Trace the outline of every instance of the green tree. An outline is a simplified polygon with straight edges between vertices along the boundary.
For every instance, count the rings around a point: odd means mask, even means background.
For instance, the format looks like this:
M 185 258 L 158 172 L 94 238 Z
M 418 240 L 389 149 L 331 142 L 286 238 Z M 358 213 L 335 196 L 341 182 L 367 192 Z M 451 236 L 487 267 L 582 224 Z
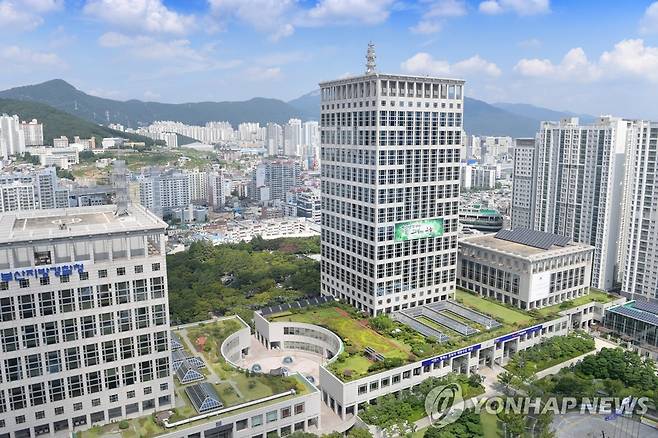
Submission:
M 472 409 L 465 409 L 462 414 L 455 422 L 440 428 L 432 427 L 428 428 L 424 435 L 425 438 L 478 438 L 483 436 L 483 430 L 479 415 Z
M 498 417 L 504 424 L 508 433 L 513 437 L 520 437 L 524 434 L 526 425 L 525 418 L 522 414 L 518 414 L 513 412 L 507 412 L 503 411 L 498 414 Z
M 350 438 L 373 438 L 373 436 L 370 432 L 369 430 L 361 428 L 353 428 L 348 432 L 347 437 Z
M 498 375 L 498 381 L 502 386 L 503 384 L 504 392 L 507 392 L 514 379 L 514 375 L 508 371 L 504 371 L 499 374 Z

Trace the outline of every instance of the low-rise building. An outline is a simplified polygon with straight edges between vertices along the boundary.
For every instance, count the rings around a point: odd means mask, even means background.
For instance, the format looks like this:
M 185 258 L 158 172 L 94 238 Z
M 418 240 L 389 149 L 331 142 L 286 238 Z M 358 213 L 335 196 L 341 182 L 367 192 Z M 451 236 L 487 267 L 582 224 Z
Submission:
M 495 234 L 469 237 L 459 242 L 458 270 L 457 284 L 465 289 L 522 309 L 537 309 L 577 298 L 587 294 L 590 287 L 593 247 L 585 244 L 573 243 L 567 238 L 548 233 L 519 229 L 517 230 L 502 230 Z
M 34 156 L 38 156 L 42 166 L 55 166 L 64 169 L 69 169 L 72 165 L 79 164 L 79 153 L 82 146 L 75 147 L 72 145 L 67 147 L 34 147 L 28 148 L 28 152 Z
M 629 347 L 643 356 L 658 361 L 658 304 L 654 301 L 648 301 L 641 299 L 610 308 L 605 314 L 601 331 L 609 333 L 625 342 L 629 342 Z

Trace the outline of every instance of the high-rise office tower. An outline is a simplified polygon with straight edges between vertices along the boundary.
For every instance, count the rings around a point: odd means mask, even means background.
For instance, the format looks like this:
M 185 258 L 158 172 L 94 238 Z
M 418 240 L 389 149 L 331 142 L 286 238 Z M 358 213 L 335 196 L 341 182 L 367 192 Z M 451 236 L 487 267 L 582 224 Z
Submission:
M 535 161 L 536 147 L 534 138 L 515 138 L 512 196 L 511 224 L 512 228 L 521 228 L 532 229 L 534 220 L 535 181 Z
M 618 255 L 624 193 L 624 169 L 631 122 L 606 115 L 587 125 L 580 125 L 578 118 L 567 118 L 557 122 L 542 122 L 537 136 L 532 177 L 534 188 L 532 220 L 534 229 L 571 237 L 575 242 L 589 244 L 595 247 L 592 271 L 592 286 L 609 291 L 617 285 L 620 277 Z M 513 216 L 522 214 L 513 212 L 526 209 L 525 203 L 528 197 L 513 197 L 512 206 Z M 528 163 L 529 156 L 519 163 Z
M 172 407 L 174 388 L 170 371 L 170 355 L 164 223 L 141 207 L 129 207 L 126 215 L 117 216 L 113 205 L 64 209 L 38 210 L 3 213 L 0 220 L 0 343 L 2 364 L 0 386 L 0 435 L 13 437 L 68 436 L 74 427 L 88 428 L 97 423 L 102 424 L 142 415 Z
M 321 83 L 321 123 L 322 260 L 321 269 L 321 290 L 373 315 L 390 312 L 452 297 L 455 286 L 460 170 L 459 166 L 462 131 L 464 81 L 457 80 L 376 73 L 374 48 L 370 44 L 367 56 L 366 73 L 360 76 Z
M 320 139 L 319 138 L 319 123 L 316 121 L 309 121 L 303 123 L 302 130 L 302 156 L 306 168 L 314 168 L 319 162 Z
M 625 186 L 626 200 L 622 216 L 622 235 L 619 243 L 623 248 L 620 254 L 620 264 L 623 268 L 622 291 L 651 298 L 658 298 L 658 229 L 656 225 L 658 218 L 658 184 L 656 178 L 658 174 L 658 122 L 636 121 L 632 133 L 632 148 L 627 155 L 626 168 L 627 173 Z

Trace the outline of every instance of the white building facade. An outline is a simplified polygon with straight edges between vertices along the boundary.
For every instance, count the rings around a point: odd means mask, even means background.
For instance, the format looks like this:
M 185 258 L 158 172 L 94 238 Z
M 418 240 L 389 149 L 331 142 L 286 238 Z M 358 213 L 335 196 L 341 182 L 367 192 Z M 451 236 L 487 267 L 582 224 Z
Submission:
M 117 217 L 112 206 L 21 212 L 4 214 L 0 220 L 0 290 L 0 345 L 2 349 L 2 377 L 0 384 L 0 436 L 60 436 L 76 427 L 85 429 L 94 425 L 143 415 L 172 406 L 174 389 L 170 371 L 170 356 L 166 264 L 164 242 L 165 224 L 144 209 L 133 207 L 126 216 Z
M 467 290 L 525 310 L 536 309 L 561 303 L 588 294 L 590 285 L 593 247 L 583 244 L 553 245 L 547 249 L 498 238 L 497 235 L 484 235 L 464 238 L 460 241 L 458 277 L 457 284 Z
M 44 143 L 43 124 L 39 123 L 35 118 L 29 122 L 25 121 L 21 123 L 20 127 L 24 134 L 25 142 L 25 146 L 42 146 Z
M 390 312 L 448 298 L 453 295 L 457 254 L 458 212 L 460 171 L 459 167 L 463 112 L 463 81 L 423 77 L 388 75 L 374 72 L 374 52 L 366 75 L 321 83 L 321 143 L 322 241 L 321 292 L 331 295 L 373 315 Z
M 6 159 L 10 156 L 22 155 L 25 151 L 26 146 L 24 133 L 21 128 L 21 124 L 17 115 L 10 116 L 6 114 L 0 115 L 0 158 Z
M 512 203 L 511 220 L 512 228 L 521 228 L 532 229 L 534 224 L 534 200 L 536 195 L 535 190 L 535 158 L 536 150 L 534 138 L 515 138 L 514 157 L 512 196 Z
M 533 229 L 570 237 L 576 242 L 585 243 L 595 247 L 592 276 L 592 285 L 600 289 L 609 290 L 615 287 L 619 281 L 618 251 L 622 218 L 621 213 L 624 201 L 624 169 L 631 122 L 622 119 L 606 116 L 598 119 L 590 125 L 580 125 L 578 118 L 569 118 L 556 122 L 543 122 L 537 135 L 532 175 L 534 195 L 513 197 L 512 210 L 527 211 L 527 200 L 533 202 L 532 209 Z M 528 171 L 529 155 L 522 166 Z
M 626 200 L 622 217 L 622 244 L 625 249 L 620 253 L 620 264 L 623 268 L 622 291 L 651 298 L 658 298 L 658 230 L 656 226 L 658 219 L 658 184 L 655 179 L 658 174 L 658 122 L 638 121 L 633 132 L 633 148 L 627 157 Z

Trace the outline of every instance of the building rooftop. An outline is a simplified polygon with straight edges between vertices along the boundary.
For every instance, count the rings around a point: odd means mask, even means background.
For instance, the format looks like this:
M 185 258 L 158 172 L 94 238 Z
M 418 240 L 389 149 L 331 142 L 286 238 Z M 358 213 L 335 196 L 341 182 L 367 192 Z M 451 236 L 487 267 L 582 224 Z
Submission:
M 504 231 L 508 232 L 509 230 L 502 230 L 496 234 L 492 234 L 482 235 L 464 238 L 460 243 L 491 250 L 531 260 L 536 260 L 593 249 L 590 245 L 566 241 L 559 236 L 546 233 L 532 232 L 524 234 L 518 233 L 508 233 L 500 234 Z
M 330 85 L 340 84 L 342 83 L 347 84 L 355 81 L 367 79 L 381 79 L 390 80 L 413 81 L 449 82 L 455 84 L 464 84 L 466 80 L 454 78 L 436 77 L 419 75 L 399 74 L 389 74 L 376 72 L 369 74 L 363 74 L 345 77 L 340 79 L 330 80 L 323 81 L 319 83 L 320 87 Z
M 656 326 L 658 326 L 658 304 L 652 302 L 635 301 L 609 309 L 609 312 L 618 314 Z
M 145 230 L 146 229 L 163 230 L 168 226 L 156 216 L 139 206 L 129 206 L 127 216 L 115 216 L 116 205 L 104 205 L 58 209 L 34 210 L 3 213 L 0 219 L 0 243 L 9 243 L 19 241 L 70 237 Z

